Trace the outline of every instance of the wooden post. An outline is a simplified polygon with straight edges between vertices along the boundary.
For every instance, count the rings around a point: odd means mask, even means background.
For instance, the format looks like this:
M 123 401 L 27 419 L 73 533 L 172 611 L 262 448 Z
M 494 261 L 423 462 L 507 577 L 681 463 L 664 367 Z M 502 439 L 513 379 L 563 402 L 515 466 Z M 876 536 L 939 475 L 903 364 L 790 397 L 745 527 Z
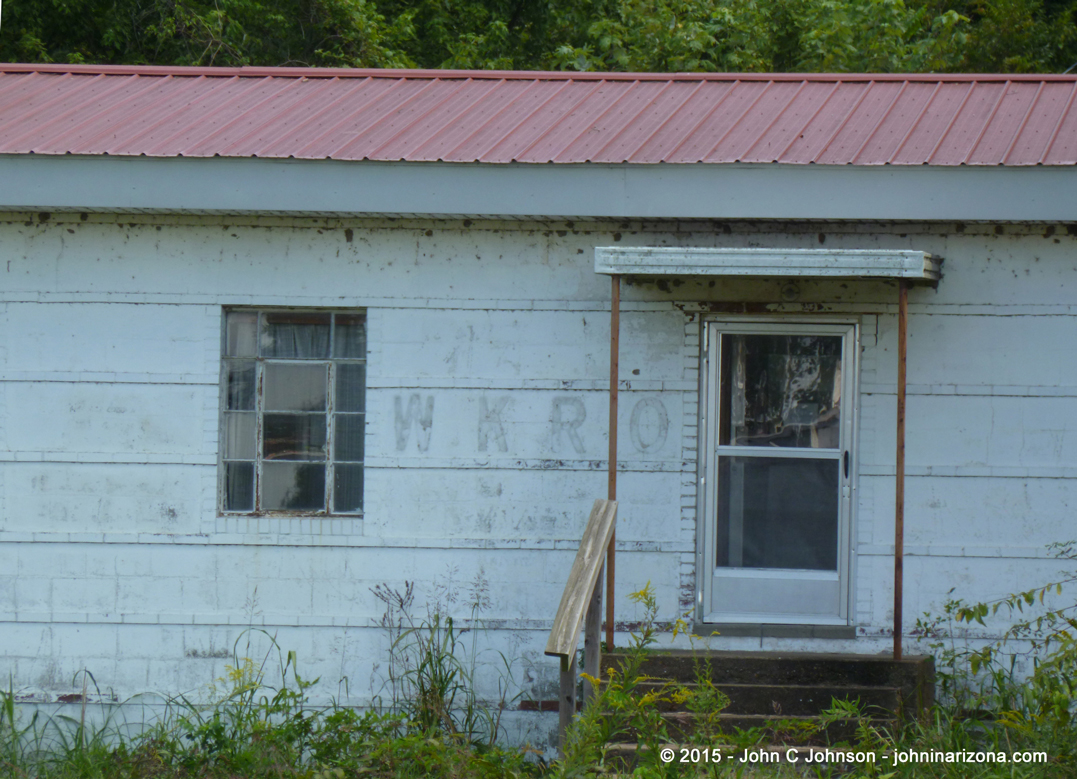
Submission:
M 895 509 L 894 593 L 893 622 L 893 656 L 896 661 L 902 660 L 903 582 L 903 565 L 905 446 L 907 333 L 908 283 L 902 279 L 899 283 L 898 314 L 898 363 L 897 386 Z
M 569 656 L 561 658 L 560 682 L 559 720 L 560 748 L 563 757 L 567 731 L 576 710 L 576 688 L 575 653 Z
M 620 297 L 620 276 L 615 274 L 610 277 L 612 282 L 611 297 L 610 374 L 609 421 L 608 488 L 608 500 L 616 501 L 617 463 L 617 423 L 619 368 L 619 319 Z M 615 622 L 614 613 L 616 528 L 615 527 L 607 550 L 606 573 L 606 638 L 607 650 L 612 651 L 614 647 L 614 634 Z
M 600 665 L 601 649 L 600 645 L 602 612 L 603 578 L 600 570 L 586 612 L 584 634 L 584 673 L 597 680 L 600 674 Z M 584 709 L 590 704 L 594 697 L 595 691 L 591 683 L 585 679 L 583 689 Z

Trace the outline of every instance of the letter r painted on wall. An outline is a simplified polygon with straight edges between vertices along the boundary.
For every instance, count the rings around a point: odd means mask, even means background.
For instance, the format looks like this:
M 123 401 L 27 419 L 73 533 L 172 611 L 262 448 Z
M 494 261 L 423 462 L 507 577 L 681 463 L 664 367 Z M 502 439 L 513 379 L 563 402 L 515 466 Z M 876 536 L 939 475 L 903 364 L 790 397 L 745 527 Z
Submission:
M 416 440 L 419 452 L 424 452 L 428 450 L 432 428 L 432 421 L 434 402 L 433 396 L 426 396 L 425 409 L 421 408 L 421 399 L 419 393 L 413 393 L 408 399 L 406 414 L 403 405 L 403 396 L 397 395 L 394 399 L 396 445 L 397 451 L 405 451 L 413 427 L 418 427 Z
M 553 449 L 556 451 L 560 449 L 562 441 L 562 433 L 566 436 L 577 454 L 584 454 L 584 446 L 578 430 L 584 423 L 586 416 L 585 408 L 581 399 L 572 397 L 558 397 L 553 400 L 553 406 L 551 416 Z

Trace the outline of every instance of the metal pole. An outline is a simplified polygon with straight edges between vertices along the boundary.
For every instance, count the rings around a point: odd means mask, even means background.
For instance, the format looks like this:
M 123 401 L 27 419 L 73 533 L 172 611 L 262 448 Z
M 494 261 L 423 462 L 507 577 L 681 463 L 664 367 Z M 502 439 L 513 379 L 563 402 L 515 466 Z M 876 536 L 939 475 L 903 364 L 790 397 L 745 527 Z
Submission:
M 617 464 L 617 422 L 619 367 L 619 319 L 620 297 L 620 276 L 615 274 L 610 277 L 612 282 L 611 297 L 610 374 L 609 421 L 608 490 L 608 500 L 616 500 Z M 612 651 L 614 647 L 614 597 L 616 529 L 615 527 L 607 550 L 606 571 L 606 637 L 607 651 Z
M 896 454 L 895 504 L 895 522 L 893 656 L 896 661 L 902 660 L 903 561 L 905 454 L 907 332 L 908 286 L 906 281 L 900 280 L 899 285 L 898 312 L 898 364 L 897 387 Z

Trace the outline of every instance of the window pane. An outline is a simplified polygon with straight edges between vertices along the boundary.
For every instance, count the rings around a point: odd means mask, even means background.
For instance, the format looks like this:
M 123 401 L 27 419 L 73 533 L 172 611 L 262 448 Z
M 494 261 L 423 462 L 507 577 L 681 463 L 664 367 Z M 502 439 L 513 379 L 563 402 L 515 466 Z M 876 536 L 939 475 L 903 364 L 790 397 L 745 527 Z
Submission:
M 335 465 L 334 470 L 334 512 L 358 512 L 363 510 L 363 467 L 359 465 Z
M 224 510 L 229 511 L 251 511 L 254 507 L 253 491 L 254 479 L 254 463 L 248 462 L 232 462 L 224 464 Z
M 275 460 L 324 460 L 326 452 L 326 414 L 266 414 L 264 418 L 263 433 L 263 458 Z
M 323 510 L 325 506 L 325 466 L 321 464 L 276 463 L 263 463 L 262 480 L 262 508 L 268 511 L 282 510 L 305 511 Z
M 720 457 L 718 467 L 718 506 L 717 565 L 729 567 L 836 570 L 839 508 L 839 460 L 766 457 Z
M 328 357 L 330 324 L 330 314 L 310 314 L 266 313 L 264 317 L 260 343 L 262 356 L 266 357 L 312 359 L 323 359 Z
M 226 317 L 226 325 L 225 352 L 226 356 L 253 357 L 257 356 L 257 312 L 229 312 Z
M 335 425 L 334 460 L 358 462 L 363 460 L 365 427 L 365 414 L 336 414 L 335 419 Z
M 256 415 L 252 412 L 228 412 L 224 416 L 223 458 L 227 460 L 235 459 L 250 460 L 255 459 L 256 441 L 256 434 L 255 427 Z
M 327 383 L 327 366 L 323 364 L 292 364 L 266 363 L 264 367 L 264 408 L 268 411 L 324 411 L 326 407 Z
M 365 410 L 365 364 L 347 363 L 338 363 L 336 367 L 336 388 L 335 409 L 339 411 L 354 412 L 361 412 Z
M 365 317 L 361 315 L 337 315 L 334 341 L 333 356 L 340 358 L 366 358 L 366 326 Z
M 255 410 L 255 363 L 251 361 L 229 361 L 225 363 L 226 382 L 225 403 L 226 410 Z
M 725 445 L 835 448 L 839 446 L 841 383 L 842 336 L 729 334 L 721 337 L 721 407 L 719 443 Z

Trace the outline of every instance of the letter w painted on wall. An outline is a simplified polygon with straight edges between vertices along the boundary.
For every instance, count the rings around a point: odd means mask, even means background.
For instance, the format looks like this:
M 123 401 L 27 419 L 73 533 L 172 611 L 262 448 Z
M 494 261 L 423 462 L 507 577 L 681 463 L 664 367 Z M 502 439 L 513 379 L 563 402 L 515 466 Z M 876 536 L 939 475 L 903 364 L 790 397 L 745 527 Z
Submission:
M 419 393 L 413 393 L 408 399 L 406 414 L 404 410 L 402 396 L 398 395 L 394 398 L 396 446 L 398 452 L 406 449 L 411 430 L 418 424 L 417 437 L 418 451 L 424 452 L 428 450 L 431 435 L 434 400 L 433 396 L 426 396 L 425 409 L 421 409 L 421 399 Z

